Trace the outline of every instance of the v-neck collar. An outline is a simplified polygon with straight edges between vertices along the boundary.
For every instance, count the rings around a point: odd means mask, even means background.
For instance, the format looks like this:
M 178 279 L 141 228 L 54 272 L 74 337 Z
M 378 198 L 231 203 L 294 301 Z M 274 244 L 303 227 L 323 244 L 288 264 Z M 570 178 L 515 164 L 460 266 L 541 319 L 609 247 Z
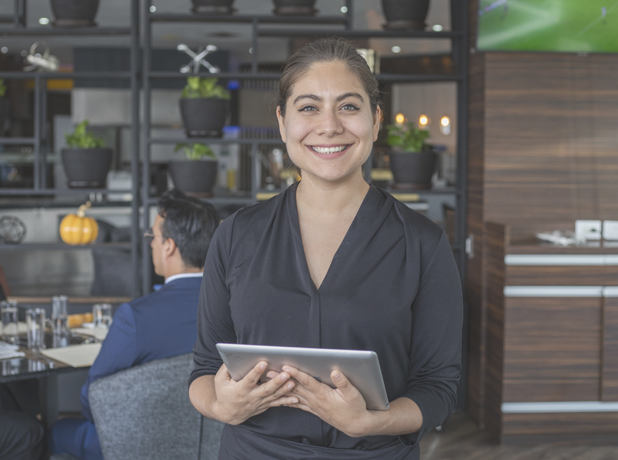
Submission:
M 350 249 L 355 246 L 353 244 L 364 231 L 375 226 L 376 220 L 380 222 L 384 219 L 377 219 L 376 210 L 379 203 L 383 195 L 375 186 L 371 184 L 355 216 L 340 245 L 337 249 L 319 288 L 315 285 L 310 273 L 305 253 L 301 234 L 296 195 L 299 181 L 288 188 L 286 198 L 289 218 L 296 250 L 302 266 L 308 285 L 314 290 L 319 293 L 332 276 L 329 276 L 333 269 L 333 265 L 337 264 Z

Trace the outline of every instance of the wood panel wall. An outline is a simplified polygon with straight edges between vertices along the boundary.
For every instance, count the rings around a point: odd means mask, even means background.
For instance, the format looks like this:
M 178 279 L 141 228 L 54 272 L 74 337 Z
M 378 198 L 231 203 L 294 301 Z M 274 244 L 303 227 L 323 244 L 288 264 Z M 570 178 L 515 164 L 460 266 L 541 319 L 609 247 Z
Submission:
M 614 402 L 618 401 L 618 297 L 605 297 L 603 300 L 603 353 L 602 376 L 601 401 Z
M 509 229 L 503 225 L 489 222 L 485 224 L 486 284 L 486 333 L 485 374 L 483 394 L 482 419 L 496 441 L 500 440 L 503 419 L 501 409 L 501 405 L 504 399 L 505 343 L 505 330 L 506 326 L 504 290 L 506 272 L 505 255 L 509 239 Z
M 576 219 L 618 219 L 618 85 L 618 55 L 530 54 L 485 54 L 484 173 L 484 220 L 509 224 L 514 234 L 529 234 L 542 229 L 573 228 Z
M 486 384 L 484 380 L 487 348 L 485 330 L 487 320 L 486 287 L 487 268 L 485 264 L 486 238 L 482 228 L 485 222 L 499 222 L 510 226 L 512 240 L 531 236 L 539 230 L 573 229 L 576 219 L 618 219 L 618 55 L 586 55 L 551 53 L 471 53 L 470 58 L 468 172 L 468 232 L 474 239 L 474 250 L 469 263 L 466 291 L 470 311 L 468 412 L 482 426 L 486 423 L 483 419 Z M 476 18 L 477 2 L 472 0 L 470 18 Z M 577 274 L 570 274 L 571 280 L 577 279 Z M 560 284 L 567 284 L 566 277 Z

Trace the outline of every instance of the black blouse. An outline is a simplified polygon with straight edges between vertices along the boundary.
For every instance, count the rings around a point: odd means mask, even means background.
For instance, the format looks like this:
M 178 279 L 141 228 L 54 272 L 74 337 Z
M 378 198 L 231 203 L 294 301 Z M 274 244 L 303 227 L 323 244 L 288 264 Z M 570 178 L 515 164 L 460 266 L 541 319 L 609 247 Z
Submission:
M 455 406 L 461 363 L 462 295 L 458 271 L 445 233 L 427 218 L 411 210 L 387 193 L 371 186 L 319 289 L 311 279 L 302 244 L 294 185 L 271 200 L 239 211 L 224 221 L 216 231 L 207 255 L 198 311 L 198 338 L 194 347 L 195 365 L 189 382 L 203 375 L 214 375 L 223 364 L 215 346 L 218 342 L 303 347 L 372 350 L 378 354 L 389 402 L 404 396 L 416 402 L 424 417 L 420 432 L 404 436 L 349 437 L 310 413 L 287 407 L 272 408 L 236 426 L 225 425 L 219 458 L 252 460 L 301 458 L 324 459 L 419 459 L 418 442 L 427 431 L 447 420 Z

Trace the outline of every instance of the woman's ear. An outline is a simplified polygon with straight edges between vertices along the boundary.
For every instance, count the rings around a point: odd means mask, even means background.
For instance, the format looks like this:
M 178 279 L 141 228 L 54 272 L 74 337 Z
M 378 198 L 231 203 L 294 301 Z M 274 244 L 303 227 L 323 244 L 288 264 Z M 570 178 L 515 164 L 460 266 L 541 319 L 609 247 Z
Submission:
M 282 113 L 281 112 L 281 107 L 277 105 L 276 112 L 276 113 L 279 125 L 280 134 L 283 141 L 284 142 L 286 142 L 286 131 L 284 121 L 284 117 Z
M 376 112 L 373 116 L 373 142 L 377 141 L 378 135 L 380 128 L 381 123 L 383 120 L 383 113 L 379 104 L 376 108 Z

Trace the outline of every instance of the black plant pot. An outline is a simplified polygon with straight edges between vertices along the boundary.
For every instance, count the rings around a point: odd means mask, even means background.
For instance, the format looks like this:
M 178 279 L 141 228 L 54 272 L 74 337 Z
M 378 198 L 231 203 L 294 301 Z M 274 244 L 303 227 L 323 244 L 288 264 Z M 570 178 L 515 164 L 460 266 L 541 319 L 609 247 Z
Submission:
M 405 29 L 424 30 L 426 26 L 425 21 L 428 11 L 430 0 L 381 0 L 383 12 L 387 22 L 383 27 L 386 29 Z
M 0 135 L 2 134 L 4 126 L 9 114 L 9 103 L 8 98 L 4 97 L 0 97 Z
M 192 12 L 196 14 L 233 14 L 235 10 L 232 6 L 235 0 L 191 0 L 193 5 Z
M 170 161 L 168 169 L 172 179 L 175 188 L 185 193 L 193 196 L 202 197 L 212 196 L 212 190 L 216 182 L 218 169 L 218 160 L 188 160 L 186 161 Z
M 99 4 L 99 0 L 50 0 L 52 9 L 55 19 L 52 23 L 53 26 L 60 27 L 91 27 L 96 26 L 94 19 L 97 13 Z
M 61 150 L 62 163 L 67 177 L 67 185 L 71 188 L 106 188 L 106 183 L 107 175 L 110 169 L 112 160 L 112 150 L 108 148 L 94 148 L 90 149 L 80 148 L 66 148 Z
M 394 188 L 403 190 L 407 189 L 411 190 L 418 189 L 430 189 L 432 185 L 432 178 L 437 166 L 437 154 L 434 152 L 423 152 L 419 153 L 405 152 L 390 152 L 390 167 L 394 177 Z
M 227 118 L 229 107 L 229 101 L 224 99 L 212 98 L 198 98 L 194 99 L 180 99 L 180 109 L 184 127 L 188 137 L 222 137 L 224 124 Z
M 279 15 L 308 16 L 314 16 L 319 11 L 314 8 L 315 0 L 273 0 L 275 5 L 274 14 Z

